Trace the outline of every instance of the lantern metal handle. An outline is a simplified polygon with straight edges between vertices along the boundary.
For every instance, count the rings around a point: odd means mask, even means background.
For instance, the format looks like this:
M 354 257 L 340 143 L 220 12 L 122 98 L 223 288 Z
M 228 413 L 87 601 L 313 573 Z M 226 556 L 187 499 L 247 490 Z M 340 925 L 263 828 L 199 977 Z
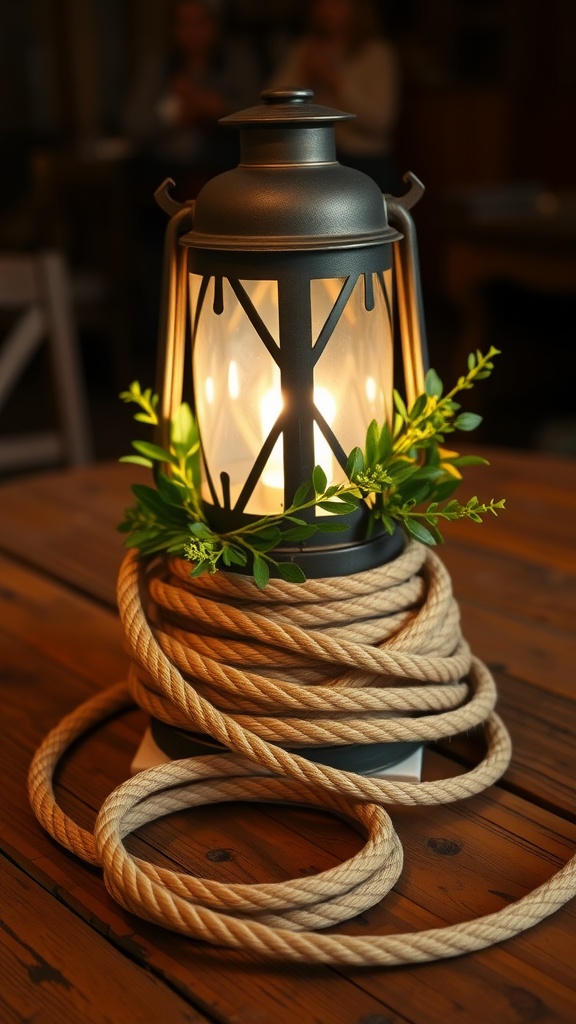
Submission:
M 170 423 L 182 400 L 187 318 L 186 290 L 187 284 L 187 253 L 178 244 L 180 237 L 192 228 L 195 199 L 180 203 L 170 195 L 170 190 L 174 185 L 174 181 L 167 177 L 153 194 L 156 202 L 170 217 L 165 233 L 159 325 L 156 388 L 159 398 L 159 423 L 156 440 L 161 447 L 168 448 L 170 440 Z
M 409 407 L 424 389 L 424 380 L 428 365 L 428 357 L 416 233 L 414 223 L 409 211 L 424 193 L 424 185 L 411 171 L 402 178 L 411 186 L 402 197 L 384 196 L 390 221 L 402 234 L 402 239 L 394 244 L 394 262 L 398 296 L 398 311 L 403 354 L 406 395 Z

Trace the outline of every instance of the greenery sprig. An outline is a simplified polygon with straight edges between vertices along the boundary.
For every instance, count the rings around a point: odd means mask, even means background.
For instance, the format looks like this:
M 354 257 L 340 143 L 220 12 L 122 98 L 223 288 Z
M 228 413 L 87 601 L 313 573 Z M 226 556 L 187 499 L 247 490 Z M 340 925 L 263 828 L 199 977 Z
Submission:
M 487 513 L 495 515 L 506 506 L 504 498 L 483 503 L 473 496 L 464 505 L 451 497 L 463 478 L 460 470 L 469 465 L 487 464 L 487 460 L 477 455 L 462 455 L 442 447 L 446 435 L 455 431 L 473 431 L 482 420 L 473 412 L 463 412 L 455 397 L 491 374 L 497 349 L 492 347 L 485 356 L 479 350 L 468 357 L 467 372 L 446 395 L 436 371 L 429 370 L 425 379 L 425 390 L 408 409 L 400 394 L 394 390 L 394 423 L 370 423 L 363 448 L 354 447 L 346 463 L 346 481 L 330 485 L 321 466 L 315 467 L 311 480 L 300 485 L 289 507 L 274 515 L 267 515 L 224 534 L 217 534 L 208 524 L 200 501 L 200 451 L 197 427 L 189 405 L 182 403 L 171 423 L 168 449 L 146 441 L 132 441 L 133 453 L 119 460 L 152 468 L 154 487 L 135 483 L 132 489 L 136 501 L 118 528 L 127 534 L 126 545 L 137 548 L 143 557 L 164 551 L 189 559 L 193 564 L 192 577 L 235 565 L 252 573 L 259 588 L 266 587 L 272 570 L 288 582 L 304 582 L 305 575 L 296 563 L 277 561 L 273 553 L 281 545 L 306 541 L 319 531 L 335 533 L 348 527 L 325 516 L 320 523 L 307 523 L 301 514 L 310 507 L 345 516 L 355 511 L 362 500 L 370 509 L 373 524 L 381 523 L 391 535 L 398 522 L 410 536 L 426 544 L 443 543 L 439 522 L 466 518 L 479 523 Z M 119 397 L 140 407 L 134 419 L 156 427 L 158 397 L 135 381 Z

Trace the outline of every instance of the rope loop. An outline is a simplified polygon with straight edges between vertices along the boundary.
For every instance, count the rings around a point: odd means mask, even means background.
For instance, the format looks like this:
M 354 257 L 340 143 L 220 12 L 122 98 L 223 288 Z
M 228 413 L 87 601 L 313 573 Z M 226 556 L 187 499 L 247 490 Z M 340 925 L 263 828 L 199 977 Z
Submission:
M 107 889 L 124 908 L 151 922 L 214 944 L 253 951 L 262 958 L 294 962 L 382 966 L 438 959 L 480 949 L 512 936 L 543 919 L 576 894 L 576 857 L 542 887 L 494 914 L 473 921 L 413 934 L 361 937 L 321 932 L 374 906 L 394 885 L 402 872 L 403 851 L 384 805 L 435 805 L 480 793 L 499 779 L 509 764 L 511 747 L 507 730 L 494 710 L 497 694 L 490 671 L 470 650 L 460 631 L 460 618 L 447 571 L 435 553 L 412 542 L 393 563 L 342 579 L 311 580 L 298 587 L 276 579 L 262 592 L 245 576 L 222 573 L 191 579 L 188 562 L 158 558 L 143 564 L 133 552 L 125 557 L 118 579 L 118 604 L 131 664 L 129 680 L 91 698 L 50 732 L 34 756 L 29 773 L 29 794 L 36 817 L 52 836 L 83 859 L 102 868 Z M 126 836 L 146 823 L 178 810 L 230 800 L 301 804 L 318 807 L 352 823 L 365 838 L 363 849 L 343 864 L 312 876 L 276 884 L 230 885 L 163 868 L 130 854 L 124 843 Z M 214 737 L 229 753 L 179 760 L 139 773 L 116 788 L 102 805 L 92 834 L 80 828 L 57 804 L 52 781 L 59 760 L 69 745 L 96 724 L 134 702 L 164 723 Z M 316 747 L 416 741 L 424 743 L 455 735 L 483 724 L 487 748 L 482 762 L 460 776 L 420 783 L 368 776 L 331 767 L 306 757 Z

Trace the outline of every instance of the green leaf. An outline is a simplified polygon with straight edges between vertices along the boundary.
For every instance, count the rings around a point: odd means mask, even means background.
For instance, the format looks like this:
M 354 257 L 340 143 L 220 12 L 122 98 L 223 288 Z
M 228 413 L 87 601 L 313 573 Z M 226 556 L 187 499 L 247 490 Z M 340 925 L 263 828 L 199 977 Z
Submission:
M 345 469 L 346 475 L 349 480 L 354 480 L 359 473 L 363 471 L 364 467 L 364 457 L 361 448 L 357 446 L 353 449 L 348 458 Z
M 435 538 L 428 528 L 414 518 L 408 517 L 404 520 L 404 525 L 411 536 L 422 543 L 429 545 L 434 545 L 436 542 Z
M 393 479 L 394 484 L 397 486 L 421 471 L 417 465 L 406 463 L 400 465 L 396 464 L 395 468 L 389 467 L 389 472 Z
M 322 501 L 318 502 L 318 507 L 327 512 L 328 512 L 340 515 L 345 515 L 353 513 L 358 508 L 357 504 L 353 504 L 350 502 L 341 500 L 343 501 Z
M 461 481 L 451 476 L 449 476 L 444 480 L 435 484 L 432 495 L 436 501 L 440 502 L 445 500 L 450 497 L 457 489 L 461 482 Z
M 166 549 L 167 553 L 176 555 L 180 557 L 184 557 L 185 542 L 174 542 L 167 546 Z
M 314 468 L 312 476 L 312 480 L 314 488 L 317 494 L 324 494 L 327 486 L 327 478 L 323 468 L 317 465 Z
M 412 479 L 406 482 L 401 491 L 403 501 L 412 500 L 416 505 L 422 502 L 434 493 L 434 485 L 432 481 L 428 480 L 422 480 L 417 473 Z
M 454 424 L 455 428 L 464 431 L 473 431 L 482 421 L 482 416 L 472 412 L 463 412 L 455 419 Z
M 404 421 L 408 420 L 408 412 L 404 401 L 399 392 L 394 388 L 393 395 L 394 405 L 398 413 Z
M 188 527 L 189 532 L 199 539 L 206 540 L 215 539 L 215 536 L 209 526 L 203 522 L 199 521 L 189 522 Z
M 260 532 L 252 536 L 250 540 L 250 545 L 253 550 L 265 553 L 276 548 L 282 539 L 282 535 L 281 531 L 277 526 L 272 529 Z
M 439 447 L 435 441 L 431 441 L 425 450 L 425 463 L 427 468 L 436 468 L 440 467 L 441 461 L 441 455 L 439 449 Z
M 348 491 L 344 491 L 336 494 L 336 500 L 337 500 L 343 503 L 349 504 L 357 508 L 360 503 L 361 498 L 354 493 Z
M 159 493 L 165 502 L 181 509 L 186 496 L 184 488 L 162 473 L 158 473 L 156 480 L 156 485 Z
M 409 412 L 411 421 L 417 418 L 424 412 L 427 405 L 428 395 L 424 393 L 418 396 L 412 405 Z
M 392 535 L 396 527 L 396 523 L 389 515 L 381 514 L 380 518 L 388 534 Z
M 306 576 L 300 567 L 294 563 L 282 562 L 277 563 L 277 569 L 281 578 L 287 582 L 299 584 L 305 582 L 306 582 Z
M 167 504 L 160 495 L 157 490 L 142 484 L 134 484 L 132 487 L 132 492 L 145 509 L 146 509 L 159 519 L 160 523 L 168 526 L 173 525 L 179 527 L 187 523 L 188 518 L 185 509 L 179 509 Z
M 166 462 L 176 465 L 178 464 L 178 460 L 176 456 L 157 445 L 144 441 L 133 441 L 132 445 L 137 452 L 155 461 Z
M 306 482 L 299 486 L 293 498 L 291 506 L 292 508 L 301 506 L 313 497 L 313 488 L 311 482 Z
M 453 500 L 449 501 L 443 506 L 441 510 L 443 514 L 457 512 L 460 507 L 460 503 L 454 498 Z
M 197 434 L 195 424 L 190 407 L 186 402 L 180 405 L 171 422 L 171 428 L 170 435 L 173 444 L 181 446 L 186 450 L 182 454 L 185 454 L 194 446 L 197 441 Z
M 334 533 L 343 532 L 349 529 L 349 524 L 338 522 L 321 517 L 318 521 L 318 531 L 325 533 Z
M 443 389 L 443 383 L 434 369 L 430 368 L 427 372 L 425 378 L 425 392 L 428 397 L 441 397 Z
M 313 524 L 305 524 L 305 525 L 294 527 L 284 531 L 282 534 L 282 541 L 297 541 L 304 540 L 309 538 L 318 532 L 318 526 Z
M 475 369 L 476 365 L 476 357 L 474 353 L 469 353 L 467 361 L 467 367 L 469 372 Z
M 365 444 L 365 460 L 367 466 L 372 466 L 378 461 L 378 446 L 380 431 L 377 421 L 374 418 L 369 425 L 366 433 Z
M 489 465 L 489 461 L 481 456 L 473 455 L 468 455 L 464 456 L 458 456 L 455 458 L 446 459 L 445 461 L 456 467 L 461 467 L 477 465 Z
M 402 430 L 404 425 L 404 421 L 400 415 L 401 414 L 396 413 L 394 417 L 393 434 L 393 438 L 396 439 L 400 434 Z
M 388 461 L 392 454 L 393 446 L 392 434 L 389 423 L 385 421 L 381 429 L 378 441 L 377 457 L 377 461 L 382 464 Z
M 254 536 L 266 541 L 273 540 L 277 542 L 281 537 L 281 533 L 279 527 L 275 524 L 270 523 L 260 527 L 254 532 Z
M 152 468 L 153 464 L 151 460 L 146 458 L 142 456 L 134 455 L 129 455 L 120 457 L 119 462 L 124 463 L 129 463 L 146 467 L 147 468 Z
M 228 552 L 229 558 L 233 565 L 246 565 L 248 561 L 248 556 L 245 551 L 243 551 L 232 544 L 228 544 L 224 546 L 223 551 Z
M 268 585 L 270 573 L 268 565 L 264 559 L 255 553 L 253 561 L 253 573 L 255 581 L 259 589 L 263 590 Z
M 427 528 L 430 533 L 434 539 L 435 543 L 440 544 L 444 543 L 443 537 L 436 523 L 432 522 L 427 517 Z
M 190 574 L 191 578 L 197 578 L 205 573 L 210 571 L 211 565 L 208 560 L 203 560 L 196 565 Z

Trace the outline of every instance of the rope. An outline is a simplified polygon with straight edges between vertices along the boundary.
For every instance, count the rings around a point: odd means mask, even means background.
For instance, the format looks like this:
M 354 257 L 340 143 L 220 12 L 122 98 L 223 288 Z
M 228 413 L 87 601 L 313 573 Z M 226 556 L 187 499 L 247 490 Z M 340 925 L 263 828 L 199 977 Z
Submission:
M 413 542 L 390 564 L 342 579 L 311 580 L 298 587 L 275 580 L 262 592 L 247 577 L 222 573 L 191 580 L 188 562 L 158 559 L 143 563 L 132 553 L 125 557 L 118 579 L 118 603 L 131 663 L 129 680 L 91 698 L 51 731 L 36 752 L 29 771 L 29 796 L 37 819 L 57 841 L 83 859 L 102 868 L 107 889 L 122 906 L 146 920 L 216 945 L 248 950 L 265 959 L 353 966 L 388 966 L 457 956 L 500 942 L 543 920 L 576 894 L 576 857 L 545 884 L 502 910 L 468 922 L 411 934 L 359 937 L 318 931 L 351 918 L 383 899 L 402 871 L 403 852 L 384 805 L 431 805 L 451 802 L 483 791 L 499 779 L 509 764 L 511 749 L 508 733 L 494 710 L 497 692 L 491 674 L 463 640 L 448 572 L 434 553 Z M 275 884 L 225 884 L 156 866 L 127 852 L 125 837 L 146 823 L 184 808 L 231 800 L 294 803 L 320 807 L 351 822 L 366 840 L 361 851 L 341 865 L 311 877 Z M 92 834 L 78 826 L 57 804 L 52 781 L 61 756 L 84 732 L 135 703 L 167 724 L 211 735 L 231 753 L 178 760 L 140 773 L 116 788 L 102 805 Z M 430 742 L 483 724 L 487 751 L 481 763 L 457 777 L 419 784 L 356 774 L 309 760 L 306 756 L 315 746 L 410 741 Z

